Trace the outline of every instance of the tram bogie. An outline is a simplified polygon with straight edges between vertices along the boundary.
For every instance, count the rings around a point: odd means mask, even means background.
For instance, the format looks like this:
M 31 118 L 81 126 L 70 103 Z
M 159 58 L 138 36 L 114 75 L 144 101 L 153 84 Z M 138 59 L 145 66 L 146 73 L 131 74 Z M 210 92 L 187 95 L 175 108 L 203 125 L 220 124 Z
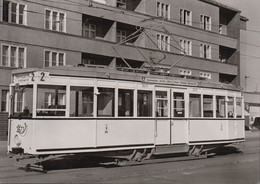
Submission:
M 216 146 L 242 142 L 245 138 L 244 127 L 244 105 L 242 92 L 231 86 L 226 87 L 213 85 L 207 86 L 208 82 L 198 82 L 185 79 L 177 79 L 173 77 L 156 76 L 140 73 L 123 73 L 119 71 L 107 75 L 106 69 L 99 69 L 95 71 L 84 68 L 60 67 L 49 69 L 25 69 L 14 72 L 10 89 L 10 109 L 8 147 L 9 153 L 15 154 L 19 152 L 24 154 L 41 156 L 63 154 L 82 153 L 95 155 L 108 155 L 112 153 L 127 152 L 137 150 L 143 150 L 133 157 L 137 160 L 148 158 L 153 154 L 185 153 L 193 155 L 197 155 L 203 152 L 203 147 Z

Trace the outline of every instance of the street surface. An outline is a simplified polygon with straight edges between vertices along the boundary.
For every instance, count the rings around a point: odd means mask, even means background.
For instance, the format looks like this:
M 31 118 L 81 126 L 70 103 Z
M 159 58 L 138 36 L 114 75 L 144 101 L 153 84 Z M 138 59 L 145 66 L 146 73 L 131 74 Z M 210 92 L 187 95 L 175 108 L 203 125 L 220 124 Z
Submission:
M 260 163 L 260 137 L 259 131 L 250 132 L 246 131 L 246 142 L 238 145 L 231 145 L 224 149 L 219 149 L 214 157 L 210 158 L 198 158 L 176 157 L 158 158 L 144 161 L 140 163 L 131 163 L 126 166 L 116 166 L 108 163 L 104 164 L 99 164 L 95 161 L 88 158 L 80 158 L 72 156 L 61 159 L 57 159 L 48 163 L 48 173 L 32 171 L 27 171 L 21 168 L 21 163 L 12 158 L 6 157 L 6 142 L 0 142 L 0 183 L 120 183 L 160 183 L 183 184 L 256 184 L 260 184 L 260 171 L 259 167 Z M 235 151 L 235 147 L 239 147 L 240 151 Z

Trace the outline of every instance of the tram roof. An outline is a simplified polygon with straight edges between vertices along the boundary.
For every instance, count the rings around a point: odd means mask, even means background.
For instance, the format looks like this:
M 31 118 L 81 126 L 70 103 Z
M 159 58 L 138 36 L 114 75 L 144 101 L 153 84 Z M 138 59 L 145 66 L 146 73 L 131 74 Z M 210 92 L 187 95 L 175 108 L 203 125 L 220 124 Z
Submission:
M 179 75 L 173 75 L 165 72 L 155 71 L 151 71 L 139 69 L 135 69 L 123 68 L 114 69 L 109 67 L 87 66 L 84 65 L 80 66 L 72 66 L 68 65 L 66 66 L 58 66 L 42 68 L 33 68 L 17 69 L 12 71 L 12 75 L 16 75 L 24 73 L 31 73 L 39 71 L 42 72 L 49 72 L 50 77 L 51 76 L 76 77 L 85 78 L 95 78 L 117 80 L 123 80 L 140 82 L 144 82 L 157 84 L 163 84 L 167 85 L 172 84 L 172 85 L 193 86 L 209 88 L 224 89 L 228 90 L 241 91 L 241 88 L 235 86 L 231 84 L 217 82 L 213 82 L 202 78 Z

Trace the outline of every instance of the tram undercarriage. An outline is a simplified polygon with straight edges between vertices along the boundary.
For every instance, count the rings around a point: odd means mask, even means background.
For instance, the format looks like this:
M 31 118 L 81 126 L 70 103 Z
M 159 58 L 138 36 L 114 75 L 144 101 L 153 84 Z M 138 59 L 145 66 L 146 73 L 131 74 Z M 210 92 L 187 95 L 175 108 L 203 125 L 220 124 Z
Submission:
M 145 149 L 140 149 L 117 151 L 110 151 L 90 153 L 61 154 L 53 155 L 35 155 L 23 154 L 21 149 L 14 150 L 14 152 L 10 152 L 9 155 L 10 158 L 15 158 L 19 163 L 19 167 L 23 169 L 33 171 L 37 171 L 47 173 L 48 170 L 52 170 L 49 165 L 54 165 L 51 162 L 66 160 L 71 159 L 76 159 L 77 161 L 87 159 L 88 161 L 85 166 L 87 167 L 90 164 L 96 163 L 98 165 L 104 165 L 125 166 L 135 164 L 137 164 L 146 160 L 155 159 L 163 157 L 165 158 L 180 157 L 184 159 L 203 159 L 212 157 L 216 155 L 216 151 L 215 150 L 223 148 L 232 143 L 224 143 L 226 144 L 206 145 L 185 145 L 184 149 L 182 148 L 178 150 L 174 149 L 172 145 L 170 146 L 157 146 L 153 148 Z M 239 152 L 239 148 L 236 146 L 232 146 L 232 151 L 226 153 L 226 154 Z M 17 151 L 20 151 L 19 155 Z

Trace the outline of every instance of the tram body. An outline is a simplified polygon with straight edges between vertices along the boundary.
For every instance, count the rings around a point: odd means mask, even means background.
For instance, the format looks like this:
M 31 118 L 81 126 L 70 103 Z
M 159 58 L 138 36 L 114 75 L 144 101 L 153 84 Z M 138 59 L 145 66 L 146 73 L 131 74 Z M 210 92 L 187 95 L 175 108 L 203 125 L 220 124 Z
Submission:
M 154 76 L 146 74 L 129 73 L 117 71 L 108 73 L 106 69 L 93 69 L 69 67 L 54 68 L 45 69 L 23 69 L 13 72 L 10 88 L 10 110 L 8 144 L 8 153 L 13 154 L 38 155 L 47 155 L 81 153 L 103 153 L 130 150 L 151 149 L 154 154 L 177 153 L 186 153 L 194 146 L 218 146 L 245 141 L 244 122 L 243 94 L 237 90 L 212 87 L 201 87 L 199 83 L 193 81 L 161 76 Z

